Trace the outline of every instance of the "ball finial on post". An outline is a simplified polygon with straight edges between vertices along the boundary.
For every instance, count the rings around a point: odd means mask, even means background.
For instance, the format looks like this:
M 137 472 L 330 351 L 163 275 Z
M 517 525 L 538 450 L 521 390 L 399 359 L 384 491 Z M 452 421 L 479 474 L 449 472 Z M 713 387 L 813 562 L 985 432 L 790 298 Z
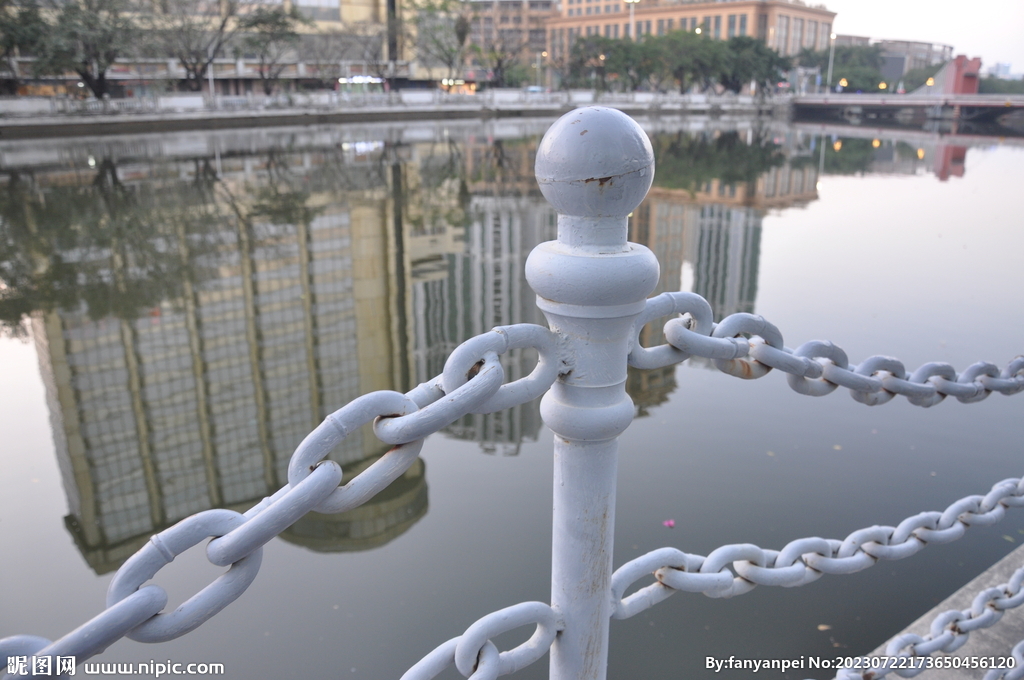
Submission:
M 545 198 L 563 214 L 584 217 L 625 217 L 638 207 L 650 188 L 654 173 L 654 157 L 650 141 L 641 127 L 627 115 L 615 109 L 594 106 L 577 109 L 563 116 L 550 127 L 539 145 L 535 167 L 538 183 Z

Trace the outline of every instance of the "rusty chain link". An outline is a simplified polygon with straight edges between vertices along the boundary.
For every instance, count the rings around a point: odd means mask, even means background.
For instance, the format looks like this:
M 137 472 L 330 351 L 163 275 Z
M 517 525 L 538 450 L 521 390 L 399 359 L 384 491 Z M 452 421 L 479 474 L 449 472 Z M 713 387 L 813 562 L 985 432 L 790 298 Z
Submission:
M 468 414 L 508 408 L 532 400 L 551 387 L 565 361 L 558 351 L 557 336 L 545 327 L 528 324 L 497 328 L 467 341 L 454 350 L 442 374 L 406 393 L 377 391 L 358 398 L 328 416 L 295 450 L 288 465 L 288 484 L 243 514 L 220 508 L 197 513 L 156 534 L 117 571 L 108 588 L 107 609 L 55 642 L 38 636 L 20 635 L 0 639 L 0 656 L 75 656 L 78 663 L 99 653 L 123 636 L 143 643 L 171 640 L 195 629 L 240 596 L 257 575 L 262 557 L 262 546 L 310 511 L 337 513 L 361 506 L 409 469 L 419 455 L 424 438 Z M 462 638 L 481 641 L 462 643 L 459 668 L 476 663 L 477 654 L 486 679 L 528 664 L 546 652 L 557 631 L 554 614 L 527 603 L 484 618 Z M 210 537 L 206 550 L 209 562 L 229 569 L 171 613 L 160 613 L 168 603 L 167 592 L 158 585 L 144 585 L 175 557 Z M 379 438 L 394 447 L 342 487 L 342 467 L 325 457 L 349 434 L 371 421 Z M 509 349 L 531 347 L 538 349 L 538 365 L 529 376 L 506 385 L 498 356 Z M 534 638 L 512 651 L 499 654 L 489 638 L 498 635 L 493 626 L 513 628 L 532 622 L 539 626 Z M 519 623 L 526 611 L 530 620 Z
M 880 560 L 897 560 L 914 554 L 930 543 L 946 543 L 961 538 L 970 525 L 991 525 L 1002 519 L 1007 507 L 1024 507 L 1024 479 L 1012 478 L 997 482 L 986 495 L 972 495 L 956 501 L 941 512 L 923 512 L 908 518 L 896 526 L 874 526 L 855 531 L 842 540 L 812 537 L 793 540 L 779 551 L 763 549 L 753 544 L 733 544 L 720 547 L 706 556 L 688 554 L 674 548 L 664 548 L 649 552 L 623 565 L 612 575 L 613 619 L 627 619 L 680 591 L 700 592 L 710 597 L 725 598 L 749 592 L 757 585 L 791 587 L 804 585 L 818 579 L 824 574 L 849 574 L 865 569 Z M 652 573 L 657 581 L 625 597 L 624 593 L 633 583 Z
M 923 407 L 933 406 L 951 395 L 963 403 L 981 401 L 994 391 L 1009 395 L 1024 391 L 1024 356 L 1015 357 L 1003 370 L 988 362 L 976 362 L 959 375 L 948 363 L 928 362 L 910 374 L 898 359 L 879 355 L 869 357 L 856 366 L 850 366 L 846 353 L 832 342 L 812 340 L 792 350 L 784 346 L 781 331 L 762 317 L 746 313 L 731 314 L 716 325 L 709 323 L 707 302 L 695 293 L 663 293 L 648 300 L 645 311 L 634 324 L 635 340 L 629 359 L 630 366 L 641 368 L 655 368 L 667 366 L 694 356 L 710 359 L 720 371 L 745 379 L 761 378 L 774 368 L 786 373 L 790 387 L 801 394 L 820 397 L 842 387 L 849 389 L 854 399 L 868 405 L 883 404 L 899 394 L 911 403 Z M 663 329 L 669 344 L 653 348 L 642 348 L 638 336 L 646 323 L 669 314 L 685 314 L 667 321 Z
M 937 652 L 952 653 L 968 642 L 970 632 L 992 626 L 1002 618 L 1004 611 L 1024 605 L 1024 566 L 1013 573 L 1007 583 L 986 589 L 977 594 L 968 610 L 948 610 L 937 615 L 930 624 L 929 633 L 923 636 L 906 633 L 893 638 L 887 645 L 882 663 L 877 663 L 877 658 L 858 657 L 866 662 L 862 668 L 839 668 L 834 680 L 877 680 L 891 673 L 907 678 L 916 676 L 928 669 L 924 659 Z M 1016 680 L 1024 675 L 1024 641 L 1014 647 L 1011 654 L 1016 663 L 1013 668 L 991 669 L 985 676 L 985 680 Z

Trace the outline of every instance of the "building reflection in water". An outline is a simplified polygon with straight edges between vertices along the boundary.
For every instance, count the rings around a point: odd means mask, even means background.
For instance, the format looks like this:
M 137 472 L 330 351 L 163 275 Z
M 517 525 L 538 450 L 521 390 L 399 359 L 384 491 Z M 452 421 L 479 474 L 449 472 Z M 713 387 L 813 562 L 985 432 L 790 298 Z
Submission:
M 54 241 L 48 247 L 26 236 L 26 272 L 71 265 L 74 277 L 100 281 L 91 297 L 37 305 L 33 326 L 51 410 L 56 449 L 71 509 L 65 523 L 91 567 L 101 574 L 115 569 L 159 529 L 212 506 L 244 510 L 285 483 L 288 460 L 297 443 L 329 413 L 361 394 L 381 389 L 405 390 L 440 373 L 447 357 L 462 340 L 500 325 L 544 322 L 523 274 L 526 257 L 537 243 L 555 237 L 556 215 L 537 190 L 533 174 L 535 140 L 468 137 L 459 144 L 441 135 L 426 142 L 398 144 L 375 141 L 236 150 L 215 157 L 105 160 L 106 194 L 98 188 L 96 171 L 76 169 L 76 205 L 91 195 L 99 233 L 121 218 L 135 240 Z M 815 200 L 817 168 L 798 144 L 772 144 L 752 134 L 723 134 L 654 136 L 659 165 L 655 187 L 631 220 L 631 239 L 651 247 L 663 266 L 657 293 L 684 288 L 706 296 L 720 317 L 755 307 L 762 218 L 770 210 Z M 290 542 L 324 552 L 372 549 L 402 534 L 427 512 L 426 466 L 420 461 L 371 503 L 339 516 L 310 513 L 281 536 Z M 447 436 L 478 442 L 484 452 L 509 455 L 539 436 L 541 421 L 537 401 L 495 414 L 466 416 L 444 430 Z M 654 371 L 629 371 L 628 389 L 641 415 L 675 390 L 674 367 Z M 351 478 L 387 449 L 365 429 L 350 436 L 331 455 Z M 30 190 L 16 196 L 26 206 L 48 194 L 51 205 L 68 180 L 66 170 L 36 170 Z M 501 357 L 508 381 L 529 374 L 536 360 L 532 350 L 514 350 Z M 642 334 L 647 346 L 664 342 L 658 322 Z M 99 314 L 104 295 L 121 300 Z

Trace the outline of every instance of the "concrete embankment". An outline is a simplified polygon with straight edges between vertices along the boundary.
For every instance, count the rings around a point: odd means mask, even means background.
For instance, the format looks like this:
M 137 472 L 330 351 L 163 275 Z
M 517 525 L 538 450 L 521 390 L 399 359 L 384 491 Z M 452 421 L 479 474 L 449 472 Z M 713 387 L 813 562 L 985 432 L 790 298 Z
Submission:
M 669 115 L 754 116 L 773 113 L 777 104 L 737 95 L 710 96 L 648 93 L 595 94 L 591 91 L 574 91 L 534 95 L 513 91 L 490 91 L 478 96 L 439 96 L 435 93 L 397 93 L 391 96 L 360 99 L 306 100 L 300 97 L 293 98 L 284 106 L 277 100 L 260 101 L 238 98 L 208 102 L 200 97 L 175 97 L 176 108 L 160 108 L 156 102 L 121 100 L 88 103 L 36 101 L 36 113 L 29 113 L 31 103 L 21 100 L 7 112 L 4 101 L 0 101 L 0 140 L 222 129 L 234 128 L 437 120 L 536 117 L 553 118 L 580 105 L 605 104 L 635 116 Z
M 928 634 L 932 622 L 939 614 L 951 610 L 969 610 L 975 597 L 986 589 L 1007 583 L 1014 572 L 1024 566 L 1024 545 L 1015 550 L 915 621 L 898 635 L 909 633 L 924 636 Z M 1006 611 L 1001 619 L 992 626 L 971 632 L 966 644 L 950 654 L 935 653 L 933 659 L 949 656 L 962 658 L 961 665 L 973 658 L 997 659 L 1010 657 L 1012 648 L 1024 638 L 1024 606 Z M 914 677 L 924 680 L 981 680 L 988 670 L 980 668 L 931 668 Z M 870 652 L 868 656 L 885 656 L 887 643 Z M 955 666 L 957 662 L 943 661 Z

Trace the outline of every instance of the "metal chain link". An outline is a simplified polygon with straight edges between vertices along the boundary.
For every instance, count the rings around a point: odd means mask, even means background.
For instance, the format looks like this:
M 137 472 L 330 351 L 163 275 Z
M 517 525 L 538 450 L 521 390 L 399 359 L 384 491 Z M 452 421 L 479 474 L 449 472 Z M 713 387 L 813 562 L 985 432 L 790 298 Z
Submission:
M 990 669 L 982 680 L 1018 680 L 1024 676 L 1024 640 L 1014 646 L 1011 651 L 1011 655 L 1015 662 L 1013 669 L 1006 668 L 1002 669 Z
M 462 675 L 473 680 L 493 680 L 501 675 L 510 674 L 539 660 L 550 648 L 558 632 L 564 629 L 564 624 L 556 611 L 546 603 L 536 602 L 524 602 L 492 613 L 480 619 L 470 626 L 462 636 L 452 638 L 433 650 L 405 673 L 400 680 L 430 680 L 454 664 Z M 491 639 L 501 634 L 526 625 L 537 625 L 534 634 L 525 642 L 511 650 L 499 653 Z
M 892 673 L 905 678 L 914 677 L 928 669 L 923 659 L 937 652 L 951 653 L 966 644 L 972 631 L 990 627 L 1001 619 L 1005 611 L 1024 604 L 1024 566 L 1014 572 L 1008 582 L 982 591 L 974 599 L 970 608 L 965 610 L 949 610 L 941 613 L 933 619 L 927 635 L 903 634 L 896 637 L 887 644 L 885 651 L 886 662 L 872 668 L 869 658 L 861 657 L 868 662 L 863 668 L 839 668 L 834 680 L 876 680 Z M 1015 645 L 1011 653 L 1017 664 L 1011 669 L 992 669 L 985 676 L 985 680 L 1016 680 L 1024 675 L 1024 642 Z M 897 661 L 901 658 L 922 660 L 912 663 Z M 903 663 L 910 667 L 902 668 Z
M 1004 518 L 1006 507 L 1024 507 L 1024 479 L 1012 478 L 997 482 L 986 495 L 973 495 L 958 500 L 941 512 L 923 512 L 908 518 L 896 526 L 874 526 L 855 531 L 842 540 L 813 537 L 798 539 L 787 544 L 781 551 L 767 550 L 751 544 L 733 544 L 720 547 L 706 556 L 688 554 L 673 548 L 664 548 L 650 552 L 623 565 L 612 575 L 613 619 L 627 619 L 669 597 L 677 591 L 700 592 L 710 597 L 730 597 L 748 592 L 758 585 L 792 587 L 804 585 L 818 579 L 824 574 L 848 574 L 870 567 L 880 559 L 893 560 L 909 557 L 931 543 L 946 543 L 961 538 L 970 525 L 990 525 Z M 634 583 L 652 572 L 657 581 L 625 597 L 624 593 Z
M 242 514 L 220 508 L 197 513 L 156 534 L 118 569 L 108 588 L 107 609 L 55 642 L 38 636 L 20 635 L 0 639 L 0 657 L 26 655 L 75 656 L 79 663 L 97 654 L 122 637 L 144 642 L 168 641 L 195 629 L 240 596 L 257 575 L 262 557 L 262 546 L 310 511 L 339 513 L 362 505 L 407 471 L 419 455 L 424 438 L 468 414 L 488 412 L 529 402 L 550 388 L 567 361 L 560 355 L 556 334 L 532 323 L 498 328 L 466 341 L 453 352 L 442 374 L 404 394 L 383 390 L 359 397 L 326 418 L 295 450 L 288 465 L 288 484 Z M 556 635 L 555 617 L 528 603 L 483 618 L 463 636 L 460 667 L 466 666 L 469 651 L 481 633 L 486 633 L 472 653 L 474 665 L 479 655 L 483 678 L 493 678 L 532 662 L 545 653 Z M 157 585 L 144 585 L 177 556 L 211 536 L 206 552 L 211 563 L 230 569 L 169 614 L 161 614 L 168 601 L 166 590 Z M 380 440 L 395 446 L 344 486 L 338 487 L 344 474 L 336 462 L 324 459 L 348 434 L 371 421 Z M 539 364 L 529 376 L 506 385 L 498 355 L 512 348 L 536 347 Z M 539 626 L 533 638 L 511 652 L 499 653 L 488 639 L 498 634 L 493 626 L 508 625 L 508 630 L 531 622 Z M 534 618 L 519 624 L 526 611 Z
M 949 363 L 928 362 L 909 375 L 900 360 L 880 355 L 869 357 L 857 366 L 850 366 L 846 353 L 829 341 L 808 341 L 794 350 L 784 346 L 781 331 L 762 317 L 745 313 L 732 314 L 716 325 L 708 323 L 710 307 L 704 299 L 694 293 L 665 293 L 648 300 L 645 310 L 633 325 L 637 339 L 629 356 L 629 365 L 640 368 L 656 368 L 670 365 L 694 356 L 711 359 L 718 369 L 733 376 L 748 379 L 761 378 L 774 368 L 787 373 L 790 387 L 801 394 L 823 396 L 841 386 L 849 389 L 854 400 L 870 405 L 885 403 L 897 395 L 905 396 L 913 405 L 931 407 L 951 395 L 964 403 L 981 401 L 994 391 L 1007 395 L 1024 391 L 1024 355 L 1016 357 L 1002 370 L 989 362 L 976 362 L 959 375 Z M 654 348 L 642 348 L 638 336 L 646 323 L 673 313 L 687 315 L 669 320 L 663 328 L 669 344 Z

